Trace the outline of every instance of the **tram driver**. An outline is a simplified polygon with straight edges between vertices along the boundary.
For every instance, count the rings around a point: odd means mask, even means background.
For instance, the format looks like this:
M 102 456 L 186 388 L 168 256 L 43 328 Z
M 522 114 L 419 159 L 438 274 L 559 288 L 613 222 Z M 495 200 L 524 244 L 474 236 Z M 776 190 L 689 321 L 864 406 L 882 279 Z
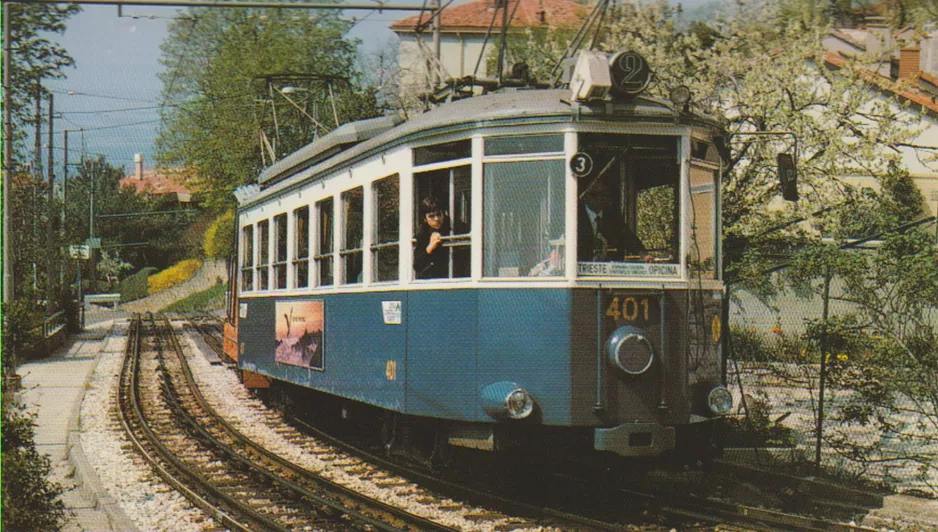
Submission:
M 581 262 L 599 261 L 597 262 L 638 260 L 649 263 L 654 260 L 638 237 L 626 223 L 615 201 L 619 194 L 604 178 L 600 177 L 586 184 L 586 190 L 581 191 L 578 206 L 578 229 L 577 260 Z

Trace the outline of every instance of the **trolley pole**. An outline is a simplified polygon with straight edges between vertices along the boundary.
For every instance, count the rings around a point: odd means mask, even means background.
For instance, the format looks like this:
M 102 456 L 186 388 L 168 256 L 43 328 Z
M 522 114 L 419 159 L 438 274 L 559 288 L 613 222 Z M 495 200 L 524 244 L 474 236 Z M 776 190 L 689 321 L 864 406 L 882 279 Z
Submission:
M 432 76 L 433 88 L 435 91 L 443 82 L 441 70 L 441 15 L 439 11 L 440 5 L 440 0 L 435 0 L 431 1 L 432 11 L 431 15 L 432 19 L 432 26 L 433 48 L 435 68 L 434 67 Z

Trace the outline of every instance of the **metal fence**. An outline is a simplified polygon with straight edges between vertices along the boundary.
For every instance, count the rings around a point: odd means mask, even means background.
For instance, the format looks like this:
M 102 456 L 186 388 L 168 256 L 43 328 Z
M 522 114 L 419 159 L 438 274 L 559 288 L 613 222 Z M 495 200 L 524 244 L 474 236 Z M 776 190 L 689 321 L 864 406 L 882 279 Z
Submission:
M 786 288 L 767 303 L 742 290 L 731 291 L 727 382 L 739 405 L 727 436 L 726 453 L 730 458 L 746 460 L 796 473 L 819 472 L 864 483 L 872 487 L 885 486 L 903 493 L 938 495 L 938 380 L 934 375 L 915 374 L 915 366 L 889 360 L 863 347 L 876 342 L 865 342 L 867 332 L 859 328 L 853 332 L 860 342 L 834 341 L 824 332 L 820 340 L 818 331 L 828 331 L 823 325 L 842 321 L 858 309 L 840 300 L 844 281 L 835 277 L 830 280 L 827 314 L 822 289 L 809 297 Z M 938 332 L 938 308 L 926 309 L 926 320 L 933 331 Z M 884 367 L 874 360 L 890 361 Z

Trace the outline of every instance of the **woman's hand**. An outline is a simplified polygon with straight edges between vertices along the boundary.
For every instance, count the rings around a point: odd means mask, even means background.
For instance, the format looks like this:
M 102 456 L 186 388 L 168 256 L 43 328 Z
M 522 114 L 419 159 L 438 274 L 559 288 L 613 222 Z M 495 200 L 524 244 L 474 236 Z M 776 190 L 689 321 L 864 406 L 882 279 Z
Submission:
M 433 251 L 441 244 L 442 240 L 441 234 L 438 232 L 433 232 L 430 237 L 429 243 L 426 249 L 427 254 L 432 254 Z

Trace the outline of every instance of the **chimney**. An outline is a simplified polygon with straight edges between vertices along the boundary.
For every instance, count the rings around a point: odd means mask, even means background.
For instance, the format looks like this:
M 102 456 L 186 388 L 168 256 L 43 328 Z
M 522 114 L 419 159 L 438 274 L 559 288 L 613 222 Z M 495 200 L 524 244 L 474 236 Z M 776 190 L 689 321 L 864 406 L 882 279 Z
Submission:
M 136 176 L 139 180 L 143 180 L 143 157 L 142 153 L 135 153 L 134 156 L 134 160 L 136 172 Z
M 920 57 L 921 51 L 919 46 L 913 46 L 900 49 L 899 66 L 898 78 L 901 80 L 910 78 L 921 70 L 920 63 Z

